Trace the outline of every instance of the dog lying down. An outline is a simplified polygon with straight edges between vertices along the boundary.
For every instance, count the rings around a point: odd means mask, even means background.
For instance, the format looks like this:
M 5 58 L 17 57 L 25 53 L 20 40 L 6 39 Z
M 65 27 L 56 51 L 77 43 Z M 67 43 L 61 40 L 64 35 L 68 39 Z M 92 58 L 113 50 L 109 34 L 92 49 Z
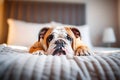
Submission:
M 38 41 L 34 43 L 31 47 L 29 51 L 31 54 L 35 54 L 39 55 L 43 54 L 48 55 L 59 55 L 57 56 L 64 55 L 68 55 L 83 56 L 91 55 L 94 53 L 91 53 L 88 47 L 82 42 L 81 35 L 79 31 L 76 27 L 70 27 L 66 26 L 62 27 L 64 26 L 60 26 L 58 27 L 45 27 L 41 30 L 40 31 L 38 37 Z

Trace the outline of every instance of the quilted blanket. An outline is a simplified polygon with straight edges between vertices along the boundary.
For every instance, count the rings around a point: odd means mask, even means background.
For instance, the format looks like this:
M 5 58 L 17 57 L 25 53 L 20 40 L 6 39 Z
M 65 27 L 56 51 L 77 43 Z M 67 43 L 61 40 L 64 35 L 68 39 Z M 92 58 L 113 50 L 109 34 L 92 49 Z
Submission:
M 107 55 L 101 55 L 83 56 L 75 56 L 71 57 L 67 56 L 54 56 L 48 55 L 50 56 L 42 55 L 41 56 L 28 54 L 27 51 L 15 49 L 5 46 L 1 45 L 3 46 L 0 46 L 0 80 L 120 80 L 120 53 L 115 53 Z

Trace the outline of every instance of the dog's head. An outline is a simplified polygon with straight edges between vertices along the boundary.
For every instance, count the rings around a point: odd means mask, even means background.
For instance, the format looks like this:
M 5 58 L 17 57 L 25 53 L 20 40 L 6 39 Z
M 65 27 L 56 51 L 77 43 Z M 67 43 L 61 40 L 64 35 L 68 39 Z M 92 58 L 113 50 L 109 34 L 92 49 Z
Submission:
M 45 54 L 60 55 L 66 55 L 68 53 L 72 54 L 74 53 L 75 45 L 74 46 L 75 42 L 75 39 L 80 38 L 81 38 L 81 35 L 78 29 L 74 27 L 46 27 L 44 28 L 39 32 L 38 41 L 39 42 L 41 43 L 43 48 L 46 53 Z

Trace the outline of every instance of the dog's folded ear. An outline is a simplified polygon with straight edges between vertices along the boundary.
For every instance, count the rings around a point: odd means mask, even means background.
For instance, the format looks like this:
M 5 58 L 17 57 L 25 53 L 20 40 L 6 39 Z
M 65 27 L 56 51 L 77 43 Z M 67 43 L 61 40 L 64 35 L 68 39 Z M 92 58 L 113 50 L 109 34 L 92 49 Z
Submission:
M 76 28 L 71 28 L 71 30 L 74 34 L 76 38 L 81 37 L 80 31 Z
M 44 36 L 49 29 L 50 28 L 44 27 L 46 28 L 41 29 L 38 35 L 38 41 L 40 41 L 41 37 L 43 40 Z

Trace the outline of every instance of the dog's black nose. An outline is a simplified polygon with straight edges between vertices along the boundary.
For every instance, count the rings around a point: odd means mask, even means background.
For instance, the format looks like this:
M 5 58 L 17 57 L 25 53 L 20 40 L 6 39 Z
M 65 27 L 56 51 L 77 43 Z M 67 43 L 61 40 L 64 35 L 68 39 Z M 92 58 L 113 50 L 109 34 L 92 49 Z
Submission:
M 63 46 L 64 48 L 66 43 L 64 40 L 60 39 L 56 41 L 55 42 L 56 46 L 55 49 L 60 50 L 62 50 Z
M 55 44 L 59 44 L 63 45 L 66 44 L 64 40 L 60 39 L 56 41 L 55 40 Z

